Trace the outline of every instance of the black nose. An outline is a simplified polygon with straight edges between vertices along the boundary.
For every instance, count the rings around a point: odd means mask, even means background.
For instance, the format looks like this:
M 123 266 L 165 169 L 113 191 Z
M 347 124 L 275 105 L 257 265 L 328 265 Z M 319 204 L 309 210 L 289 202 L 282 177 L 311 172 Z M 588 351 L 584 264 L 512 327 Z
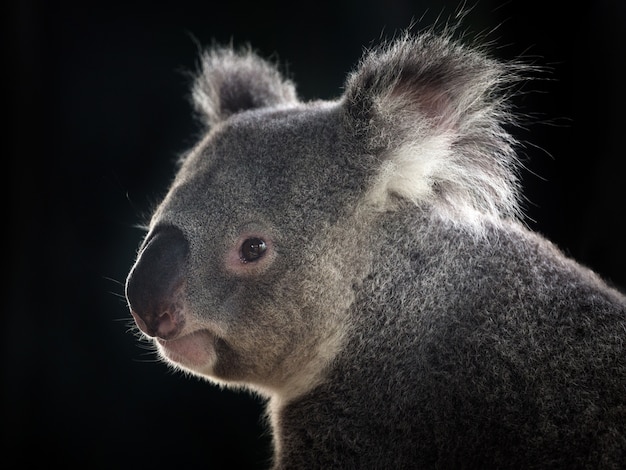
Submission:
M 142 248 L 136 262 L 128 276 L 126 284 L 126 297 L 135 320 L 140 329 L 150 336 L 155 336 L 165 339 L 174 338 L 184 325 L 184 316 L 182 312 L 182 299 L 184 283 L 185 266 L 189 250 L 189 245 L 184 235 L 178 228 L 171 226 L 162 226 L 155 229 Z

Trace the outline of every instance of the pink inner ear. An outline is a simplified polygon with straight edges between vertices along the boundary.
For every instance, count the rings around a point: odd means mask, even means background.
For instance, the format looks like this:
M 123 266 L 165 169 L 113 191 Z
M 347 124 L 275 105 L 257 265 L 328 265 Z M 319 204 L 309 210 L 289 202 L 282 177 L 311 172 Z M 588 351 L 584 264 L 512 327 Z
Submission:
M 391 95 L 392 99 L 400 103 L 405 103 L 403 109 L 412 108 L 411 112 L 416 112 L 425 118 L 430 127 L 434 130 L 441 131 L 450 130 L 456 127 L 457 118 L 456 111 L 452 106 L 452 102 L 447 91 L 432 85 L 421 85 L 417 86 L 413 83 L 400 83 L 394 89 Z

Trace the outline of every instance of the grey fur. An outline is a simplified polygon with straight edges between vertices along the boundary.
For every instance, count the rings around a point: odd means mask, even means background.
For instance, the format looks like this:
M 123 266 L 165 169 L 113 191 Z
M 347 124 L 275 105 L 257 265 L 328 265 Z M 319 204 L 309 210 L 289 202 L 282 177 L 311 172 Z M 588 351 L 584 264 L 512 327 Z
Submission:
M 524 67 L 496 62 L 481 50 L 456 43 L 448 37 L 427 33 L 419 37 L 405 36 L 371 51 L 348 78 L 344 95 L 336 101 L 303 103 L 297 100 L 292 84 L 252 52 L 215 49 L 206 53 L 192 93 L 208 127 L 206 137 L 186 156 L 166 197 L 154 213 L 147 237 L 126 285 L 132 314 L 170 365 L 222 385 L 247 388 L 265 396 L 275 444 L 274 469 L 514 468 L 623 468 L 626 458 L 626 297 L 520 223 L 514 141 L 504 128 L 513 119 L 505 103 L 510 85 L 520 79 Z M 258 259 L 244 259 L 248 241 L 264 241 L 267 251 Z

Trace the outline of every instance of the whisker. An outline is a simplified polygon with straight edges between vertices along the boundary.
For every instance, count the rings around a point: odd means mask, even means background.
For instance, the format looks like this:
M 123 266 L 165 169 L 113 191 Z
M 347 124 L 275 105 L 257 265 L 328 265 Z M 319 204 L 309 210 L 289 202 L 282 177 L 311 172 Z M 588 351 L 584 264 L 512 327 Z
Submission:
M 125 286 L 125 282 L 106 276 L 102 276 L 102 278 L 108 281 L 110 281 L 123 287 Z

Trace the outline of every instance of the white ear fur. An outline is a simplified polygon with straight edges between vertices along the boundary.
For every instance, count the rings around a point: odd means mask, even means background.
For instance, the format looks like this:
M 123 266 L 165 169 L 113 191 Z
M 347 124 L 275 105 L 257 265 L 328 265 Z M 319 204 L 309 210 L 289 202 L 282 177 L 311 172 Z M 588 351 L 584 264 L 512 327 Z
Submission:
M 388 205 L 389 195 L 393 194 L 409 200 L 418 205 L 423 201 L 431 199 L 433 195 L 434 178 L 445 170 L 441 167 L 449 148 L 449 138 L 445 134 L 425 139 L 419 142 L 410 142 L 393 151 L 385 157 L 369 194 L 370 203 L 382 208 Z
M 393 210 L 398 197 L 411 202 L 417 206 L 431 206 L 437 209 L 441 215 L 458 222 L 464 222 L 479 231 L 485 218 L 496 220 L 509 217 L 519 217 L 518 190 L 514 176 L 507 175 L 508 168 L 498 168 L 493 173 L 457 160 L 452 142 L 454 136 L 450 134 L 444 134 L 429 137 L 418 143 L 407 143 L 389 153 L 382 163 L 367 197 L 367 203 L 379 210 Z

